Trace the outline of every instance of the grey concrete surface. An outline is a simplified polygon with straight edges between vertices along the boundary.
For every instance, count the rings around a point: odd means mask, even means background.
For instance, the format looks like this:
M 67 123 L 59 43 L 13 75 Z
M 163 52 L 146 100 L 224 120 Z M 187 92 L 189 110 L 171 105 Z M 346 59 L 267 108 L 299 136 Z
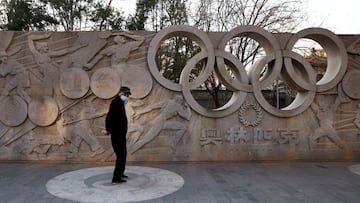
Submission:
M 306 202 L 327 203 L 338 202 L 355 203 L 360 202 L 360 163 L 350 162 L 268 162 L 264 163 L 157 163 L 149 164 L 129 163 L 130 166 L 139 166 L 154 167 L 171 171 L 181 176 L 184 180 L 184 186 L 175 192 L 157 199 L 148 200 L 142 202 L 158 203 L 179 202 L 210 203 L 247 202 Z M 61 174 L 90 167 L 111 166 L 113 163 L 87 164 L 59 163 L 39 163 L 27 162 L 23 163 L 5 162 L 0 162 L 0 203 L 7 203 L 36 202 L 66 203 L 75 202 L 54 196 L 46 191 L 46 183 L 51 179 Z

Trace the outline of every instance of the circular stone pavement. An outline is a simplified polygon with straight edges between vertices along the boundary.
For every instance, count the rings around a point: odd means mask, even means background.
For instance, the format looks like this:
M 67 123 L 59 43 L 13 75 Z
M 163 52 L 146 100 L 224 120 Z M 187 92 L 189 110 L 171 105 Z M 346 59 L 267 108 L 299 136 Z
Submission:
M 358 175 L 360 175 L 360 164 L 356 165 L 349 166 L 349 170 L 354 173 Z
M 175 173 L 163 169 L 146 167 L 132 166 L 127 166 L 125 172 L 129 177 L 125 183 L 114 185 L 111 184 L 112 175 L 114 167 L 112 165 L 107 167 L 101 167 L 87 168 L 62 174 L 53 178 L 47 182 L 46 187 L 48 192 L 57 197 L 74 201 L 83 202 L 108 202 L 114 203 L 143 201 L 158 198 L 174 192 L 180 189 L 184 184 L 183 178 Z

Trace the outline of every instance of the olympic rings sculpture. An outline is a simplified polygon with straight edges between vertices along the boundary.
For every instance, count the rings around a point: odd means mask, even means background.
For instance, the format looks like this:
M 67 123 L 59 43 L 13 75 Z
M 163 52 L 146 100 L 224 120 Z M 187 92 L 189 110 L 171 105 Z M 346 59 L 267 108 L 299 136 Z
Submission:
M 245 100 L 248 93 L 253 93 L 257 101 L 265 111 L 273 115 L 279 117 L 293 117 L 305 111 L 312 103 L 316 93 L 326 91 L 336 86 L 341 80 L 345 73 L 347 65 L 347 56 L 345 46 L 338 37 L 332 32 L 328 30 L 320 28 L 313 28 L 305 29 L 291 36 L 286 43 L 279 43 L 279 40 L 271 33 L 262 28 L 254 26 L 239 26 L 224 35 L 217 46 L 214 46 L 207 34 L 193 27 L 184 25 L 178 25 L 163 29 L 156 34 L 149 45 L 147 58 L 150 71 L 153 76 L 161 85 L 170 90 L 183 93 L 184 98 L 193 110 L 206 117 L 217 118 L 228 116 L 238 110 Z M 187 37 L 195 41 L 199 44 L 201 51 L 190 59 L 186 64 L 181 73 L 179 85 L 163 77 L 159 71 L 155 60 L 157 51 L 164 40 L 176 36 Z M 222 107 L 215 109 L 208 109 L 200 105 L 191 94 L 191 90 L 201 85 L 210 75 L 214 71 L 226 87 L 233 92 L 231 99 Z M 256 41 L 264 48 L 266 55 L 254 63 L 251 68 L 249 74 L 246 72 L 244 67 L 236 57 L 224 50 L 228 42 L 235 37 L 248 37 Z M 306 38 L 311 39 L 319 43 L 324 49 L 327 55 L 327 67 L 324 76 L 318 81 L 316 81 L 316 74 L 310 63 L 305 60 L 302 56 L 292 50 L 296 42 L 302 38 Z M 264 97 L 261 91 L 272 83 L 279 76 L 292 88 L 294 88 L 298 93 L 293 102 L 285 108 L 278 109 L 269 104 Z M 190 82 L 189 74 L 198 62 L 205 59 L 207 60 L 206 67 L 195 80 Z M 272 64 L 264 76 L 260 76 L 263 69 L 268 64 Z M 230 68 L 236 78 L 231 77 L 225 68 Z

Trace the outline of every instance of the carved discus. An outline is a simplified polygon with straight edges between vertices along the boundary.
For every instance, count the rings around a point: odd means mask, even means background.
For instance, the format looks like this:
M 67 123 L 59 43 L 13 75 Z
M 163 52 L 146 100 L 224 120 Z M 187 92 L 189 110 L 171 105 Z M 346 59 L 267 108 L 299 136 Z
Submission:
M 343 80 L 342 85 L 344 91 L 350 98 L 355 99 L 360 99 L 360 88 L 358 88 L 360 84 L 360 71 L 350 71 L 344 76 Z
M 32 122 L 39 126 L 48 126 L 52 124 L 57 118 L 59 111 L 58 105 L 57 105 L 56 101 L 52 97 L 46 96 L 43 96 L 39 97 L 33 98 L 29 105 L 29 113 L 28 111 L 29 118 Z
M 121 75 L 122 85 L 127 86 L 131 88 L 132 92 L 131 98 L 139 99 L 142 98 L 146 97 L 150 92 L 152 88 L 153 83 L 152 78 L 149 72 L 143 68 L 137 67 L 132 67 L 124 71 Z
M 96 96 L 103 99 L 108 99 L 116 95 L 118 92 L 120 88 L 121 84 L 121 80 L 116 70 L 109 68 L 102 68 L 96 71 L 95 71 L 91 78 L 90 85 L 91 89 Z
M 67 97 L 73 99 L 77 99 L 82 97 L 88 92 L 90 84 L 89 76 L 88 76 L 87 72 L 79 68 L 70 68 L 61 74 L 60 83 L 60 88 L 63 94 Z
M 6 125 L 12 127 L 18 126 L 23 123 L 26 119 L 28 111 L 26 102 L 20 97 L 18 96 L 6 96 L 0 103 L 0 112 L 1 110 L 0 117 L 0 121 L 4 123 Z

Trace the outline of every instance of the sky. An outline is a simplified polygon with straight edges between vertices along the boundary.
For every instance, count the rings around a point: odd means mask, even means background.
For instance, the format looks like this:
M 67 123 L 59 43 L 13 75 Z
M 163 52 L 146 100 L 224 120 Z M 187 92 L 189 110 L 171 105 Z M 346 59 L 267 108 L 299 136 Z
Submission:
M 360 34 L 360 0 L 307 0 L 307 11 L 309 15 L 309 19 L 305 26 L 312 27 L 316 26 L 328 29 L 338 34 Z
M 304 0 L 304 13 L 307 13 L 309 17 L 308 21 L 304 22 L 301 26 L 304 28 L 315 27 L 320 27 L 328 29 L 333 32 L 337 34 L 360 34 L 360 0 Z M 121 7 L 125 14 L 134 13 L 135 9 L 136 0 L 113 0 L 112 4 L 117 7 Z

